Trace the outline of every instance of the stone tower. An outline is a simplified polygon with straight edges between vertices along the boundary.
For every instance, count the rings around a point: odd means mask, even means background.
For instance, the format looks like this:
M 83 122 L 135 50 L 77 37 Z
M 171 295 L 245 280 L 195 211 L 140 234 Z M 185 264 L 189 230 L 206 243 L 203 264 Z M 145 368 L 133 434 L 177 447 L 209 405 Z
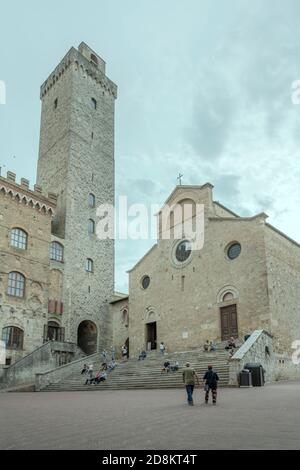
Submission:
M 111 337 L 108 313 L 108 303 L 112 296 L 114 287 L 114 240 L 99 240 L 93 230 L 97 225 L 96 209 L 102 203 L 114 204 L 114 104 L 117 94 L 117 86 L 105 76 L 105 62 L 83 42 L 77 49 L 72 47 L 41 87 L 42 108 L 37 183 L 44 189 L 58 194 L 57 215 L 52 228 L 53 235 L 64 247 L 64 263 L 53 262 L 52 269 L 59 269 L 63 271 L 63 299 L 64 304 L 63 321 L 66 330 L 65 339 L 79 344 L 85 352 L 92 353 L 103 347 L 108 347 Z

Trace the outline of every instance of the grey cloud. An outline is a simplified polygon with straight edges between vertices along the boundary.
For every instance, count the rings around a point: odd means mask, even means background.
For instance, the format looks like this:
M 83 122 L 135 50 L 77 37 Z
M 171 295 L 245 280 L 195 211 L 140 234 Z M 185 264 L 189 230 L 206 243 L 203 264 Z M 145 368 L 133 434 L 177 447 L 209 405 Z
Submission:
M 209 78 L 214 82 L 207 87 L 210 89 L 203 89 L 195 99 L 193 121 L 189 127 L 185 130 L 185 136 L 187 140 L 202 160 L 212 161 L 220 157 L 225 146 L 235 111 L 235 104 L 228 89 L 219 77 L 215 76 Z

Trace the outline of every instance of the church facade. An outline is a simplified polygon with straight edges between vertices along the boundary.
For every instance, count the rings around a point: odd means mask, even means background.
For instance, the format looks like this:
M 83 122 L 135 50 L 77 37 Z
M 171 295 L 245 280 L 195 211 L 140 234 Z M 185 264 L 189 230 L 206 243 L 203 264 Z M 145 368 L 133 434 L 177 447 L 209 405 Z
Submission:
M 199 186 L 177 186 L 166 202 L 168 206 L 184 204 L 204 204 L 204 244 L 200 250 L 191 250 L 189 238 L 163 240 L 161 228 L 158 228 L 158 241 L 129 272 L 129 299 L 128 303 L 129 317 L 128 335 L 131 355 L 137 355 L 138 351 L 145 348 L 149 350 L 157 348 L 162 340 L 170 351 L 178 351 L 201 347 L 207 339 L 217 342 L 224 341 L 232 337 L 243 339 L 257 329 L 264 329 L 273 336 L 273 343 L 278 353 L 290 353 L 293 340 L 300 339 L 300 315 L 298 301 L 300 294 L 300 245 L 267 223 L 267 215 L 263 213 L 250 217 L 240 217 L 213 199 L 213 187 L 210 183 Z M 121 318 L 124 299 L 114 304 L 115 314 Z

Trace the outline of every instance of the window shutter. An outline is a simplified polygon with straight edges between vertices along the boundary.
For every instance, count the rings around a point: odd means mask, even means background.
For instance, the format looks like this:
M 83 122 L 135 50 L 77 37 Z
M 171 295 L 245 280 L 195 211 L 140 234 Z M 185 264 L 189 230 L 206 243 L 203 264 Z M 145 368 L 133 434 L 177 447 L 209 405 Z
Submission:
M 48 313 L 55 313 L 55 300 L 51 300 L 53 299 L 49 300 L 48 307 Z

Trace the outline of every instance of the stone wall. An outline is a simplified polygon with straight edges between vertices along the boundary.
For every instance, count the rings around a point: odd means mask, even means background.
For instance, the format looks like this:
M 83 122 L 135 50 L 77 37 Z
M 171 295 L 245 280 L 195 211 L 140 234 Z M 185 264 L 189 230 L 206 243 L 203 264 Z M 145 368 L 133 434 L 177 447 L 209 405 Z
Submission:
M 292 354 L 292 342 L 295 340 L 300 340 L 299 302 L 300 294 L 300 245 L 284 236 L 273 228 L 267 225 L 265 231 L 267 270 L 268 289 L 270 302 L 270 310 L 271 318 L 269 331 L 274 337 L 274 342 L 277 352 L 290 355 Z
M 86 357 L 75 360 L 68 364 L 52 369 L 50 369 L 44 372 L 37 373 L 35 376 L 35 390 L 38 391 L 42 390 L 51 383 L 55 383 L 59 382 L 73 373 L 77 372 L 79 377 L 85 363 L 93 363 L 95 360 L 99 360 L 99 364 L 101 359 L 98 352 L 94 354 L 89 356 L 88 357 L 88 362 Z
M 58 367 L 63 362 L 68 363 L 79 358 L 79 357 L 84 356 L 81 350 L 75 344 L 69 343 L 63 343 L 55 341 L 49 341 L 41 346 L 25 357 L 13 364 L 2 369 L 2 379 L 0 378 L 0 388 L 6 388 L 22 384 L 31 384 L 35 382 L 35 374 L 40 372 Z
M 300 365 L 293 364 L 291 356 L 283 355 L 276 353 L 272 336 L 264 330 L 255 330 L 248 339 L 239 349 L 230 360 L 230 377 L 229 381 L 230 385 L 238 385 L 238 373 L 244 368 L 247 363 L 258 363 L 262 365 L 265 370 L 265 378 L 266 382 L 271 382 L 279 380 L 300 378 Z
M 121 357 L 121 348 L 125 343 L 129 336 L 129 324 L 130 320 L 128 303 L 128 299 L 124 299 L 110 304 L 110 316 L 113 322 L 113 344 L 116 350 L 116 357 L 119 358 Z M 129 342 L 129 355 L 130 353 L 130 340 Z

